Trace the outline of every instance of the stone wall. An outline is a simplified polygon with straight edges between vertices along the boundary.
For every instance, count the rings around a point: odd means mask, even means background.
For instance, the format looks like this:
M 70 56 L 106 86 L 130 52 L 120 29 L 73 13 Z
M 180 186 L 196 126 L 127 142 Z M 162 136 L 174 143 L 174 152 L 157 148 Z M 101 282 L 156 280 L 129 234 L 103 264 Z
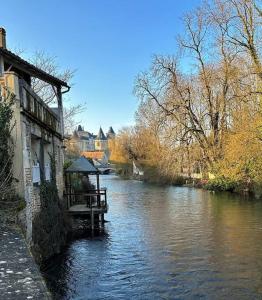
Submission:
M 23 110 L 25 108 L 21 104 L 26 98 L 23 94 L 18 76 L 14 73 L 7 73 L 5 79 L 8 87 L 16 96 L 16 102 L 14 106 L 14 125 L 12 135 L 15 145 L 15 151 L 13 164 L 14 176 L 17 180 L 16 187 L 16 193 L 26 201 L 26 208 L 20 214 L 20 224 L 22 224 L 26 239 L 39 263 L 60 251 L 61 247 L 65 244 L 66 232 L 66 226 L 62 202 L 63 192 L 64 187 L 63 182 L 63 164 L 64 160 L 63 153 L 63 143 L 62 139 L 44 124 L 42 119 L 34 120 L 39 116 L 36 114 L 30 115 L 30 112 Z M 56 181 L 57 185 L 43 180 L 45 176 L 45 171 L 44 164 L 50 160 L 50 155 L 55 157 L 56 175 Z M 40 162 L 41 180 L 40 184 L 33 182 L 33 165 L 36 161 Z M 43 186 L 46 186 L 47 196 L 43 192 Z M 60 126 L 64 121 L 60 120 Z
M 30 123 L 25 119 L 27 118 L 23 118 L 21 126 L 22 126 L 22 134 L 23 146 L 22 144 L 23 150 L 22 148 L 23 154 L 23 178 L 20 179 L 24 182 L 24 196 L 26 203 L 26 209 L 25 207 L 26 213 L 25 212 L 26 219 L 26 227 L 24 230 L 26 233 L 26 238 L 29 243 L 31 242 L 32 236 L 32 228 L 33 200 L 33 188 L 32 177 L 31 154 L 31 136 Z
M 41 185 L 34 185 L 32 179 L 32 167 L 33 163 L 32 142 L 32 134 L 41 138 L 41 128 L 37 125 L 24 118 L 23 122 L 24 126 L 24 142 L 23 149 L 24 171 L 25 196 L 26 204 L 26 237 L 36 260 L 39 264 L 53 255 L 59 253 L 66 240 L 66 225 L 65 225 L 63 209 L 60 204 L 59 195 L 62 200 L 63 190 L 63 156 L 61 147 L 62 141 L 55 137 L 51 138 L 52 144 L 51 142 L 48 150 L 55 154 L 56 168 L 57 194 L 49 197 L 45 201 L 41 195 Z M 48 157 L 49 153 L 44 156 Z

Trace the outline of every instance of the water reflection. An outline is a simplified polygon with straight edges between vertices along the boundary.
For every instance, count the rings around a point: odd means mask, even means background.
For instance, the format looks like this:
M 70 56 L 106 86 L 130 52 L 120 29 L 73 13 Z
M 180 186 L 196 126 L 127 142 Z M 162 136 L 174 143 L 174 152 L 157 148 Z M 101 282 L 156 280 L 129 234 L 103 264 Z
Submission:
M 190 188 L 164 187 L 159 187 L 142 183 L 137 181 L 125 181 L 113 176 L 103 176 L 102 184 L 109 188 L 109 200 L 110 210 L 106 217 L 106 232 L 102 235 L 96 236 L 92 238 L 88 236 L 72 241 L 64 253 L 49 264 L 43 272 L 56 299 L 196 299 L 203 297 L 207 299 L 260 299 L 262 295 L 262 235 L 262 204 L 257 201 L 252 201 L 228 194 L 214 194 L 204 191 Z

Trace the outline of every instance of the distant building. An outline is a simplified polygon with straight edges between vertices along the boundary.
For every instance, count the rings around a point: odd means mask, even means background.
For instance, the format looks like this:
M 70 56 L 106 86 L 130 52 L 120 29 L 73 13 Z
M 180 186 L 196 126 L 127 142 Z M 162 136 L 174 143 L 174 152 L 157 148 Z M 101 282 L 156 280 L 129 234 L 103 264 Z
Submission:
M 93 161 L 103 163 L 103 164 L 108 163 L 109 157 L 110 155 L 108 141 L 115 138 L 115 133 L 111 125 L 108 131 L 105 135 L 101 126 L 97 135 L 84 130 L 84 126 L 83 128 L 80 124 L 70 137 L 68 142 L 70 146 L 74 145 L 74 148 L 78 149 L 79 154 L 89 158 L 93 159 Z
M 108 140 L 103 131 L 101 127 L 100 128 L 98 134 L 95 139 L 95 150 L 102 151 L 107 151 L 108 149 Z
M 80 124 L 77 129 L 77 130 L 74 131 L 72 137 L 69 139 L 74 143 L 75 143 L 80 152 L 87 151 L 95 151 L 95 140 L 96 136 L 89 132 L 84 130 L 84 129 Z
M 115 137 L 115 133 L 112 127 L 113 126 L 110 126 L 106 136 L 107 136 L 108 139 L 114 139 Z

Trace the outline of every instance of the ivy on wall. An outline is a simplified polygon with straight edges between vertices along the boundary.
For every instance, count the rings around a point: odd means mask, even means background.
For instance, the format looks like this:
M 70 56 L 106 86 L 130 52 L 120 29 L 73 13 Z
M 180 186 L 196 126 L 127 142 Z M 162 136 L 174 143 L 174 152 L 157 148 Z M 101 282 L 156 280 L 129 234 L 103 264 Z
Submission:
M 43 180 L 40 185 L 40 196 L 41 208 L 37 215 L 33 218 L 33 232 L 32 237 L 33 241 L 31 249 L 37 262 L 40 264 L 44 261 L 48 259 L 53 255 L 59 253 L 61 249 L 66 243 L 67 230 L 67 226 L 64 213 L 63 208 L 59 199 L 58 191 L 56 183 L 56 167 L 54 155 L 50 155 L 51 173 L 51 180 L 49 181 Z
M 58 201 L 59 198 L 58 193 L 56 182 L 56 168 L 55 159 L 53 155 L 49 154 L 50 158 L 51 172 L 51 178 L 50 182 L 45 180 L 41 182 L 40 187 L 40 194 L 41 206 L 43 207 L 47 207 L 49 203 L 50 202 L 54 202 Z
M 12 183 L 13 179 L 13 174 L 12 170 L 13 164 L 14 144 L 11 136 L 11 132 L 14 128 L 13 119 L 13 106 L 15 102 L 15 95 L 5 88 L 1 88 L 0 91 L 0 192 L 2 196 L 8 196 L 10 192 L 10 187 Z

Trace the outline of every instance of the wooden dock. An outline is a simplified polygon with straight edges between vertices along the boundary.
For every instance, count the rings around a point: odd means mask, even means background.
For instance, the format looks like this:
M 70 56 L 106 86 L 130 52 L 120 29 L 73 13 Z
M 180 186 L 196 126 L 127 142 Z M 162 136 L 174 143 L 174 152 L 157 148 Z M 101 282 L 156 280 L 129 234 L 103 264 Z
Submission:
M 73 215 L 88 215 L 92 214 L 92 211 L 95 214 L 100 214 L 107 213 L 108 209 L 108 207 L 106 208 L 93 207 L 91 208 L 87 207 L 85 204 L 78 204 L 71 206 L 68 210 L 68 212 Z
M 98 169 L 93 166 L 85 157 L 81 157 L 76 160 L 66 169 L 65 174 L 65 191 L 64 195 L 67 206 L 67 211 L 69 215 L 74 216 L 86 216 L 88 219 L 90 216 L 90 221 L 92 230 L 94 229 L 96 221 L 100 222 L 103 227 L 104 221 L 104 214 L 108 212 L 107 195 L 107 188 L 100 188 L 99 177 L 100 173 Z M 96 175 L 96 187 L 94 190 L 94 185 L 91 184 L 88 177 L 88 176 L 92 175 Z M 77 186 L 76 183 L 81 183 Z
M 103 227 L 104 219 L 104 214 L 107 213 L 109 208 L 107 202 L 107 196 L 106 192 L 107 192 L 106 188 L 102 188 L 98 190 L 90 190 L 87 192 L 83 192 L 79 193 L 71 192 L 65 195 L 67 198 L 67 211 L 69 215 L 74 216 L 85 216 L 90 217 L 91 229 L 93 230 L 95 227 L 95 223 L 97 219 Z M 95 217 L 98 216 L 98 218 Z

